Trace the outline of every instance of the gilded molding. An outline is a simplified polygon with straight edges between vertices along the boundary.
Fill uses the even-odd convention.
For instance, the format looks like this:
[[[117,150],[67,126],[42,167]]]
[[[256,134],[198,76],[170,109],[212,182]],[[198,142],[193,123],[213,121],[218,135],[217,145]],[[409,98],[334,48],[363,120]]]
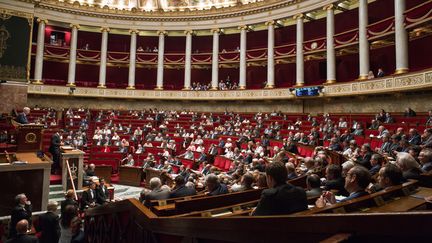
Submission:
[[[80,25],[78,24],[72,23],[69,25],[72,29],[75,28],[79,29],[80,27]]]
[[[110,32],[110,28],[108,27],[101,27],[100,30],[102,32],[106,32],[104,31],[109,32]]]
[[[288,88],[280,89],[278,88],[254,90],[242,90],[220,91],[215,90],[203,91],[193,91],[187,90],[171,91],[158,89],[154,90],[118,89],[76,87],[73,95],[79,97],[119,98],[122,99],[148,99],[171,100],[254,100],[261,99],[265,100],[290,99],[297,99]],[[379,93],[386,93],[403,92],[409,90],[417,90],[432,89],[432,69],[422,72],[405,74],[396,76],[390,76],[382,78],[365,81],[355,81],[347,83],[323,84],[325,88],[325,93],[316,99],[342,96],[373,95]],[[69,87],[65,86],[57,86],[38,84],[29,84],[28,89],[28,94],[63,96],[69,96]]]
[[[163,30],[159,30],[156,32],[158,36],[161,35],[166,35],[169,33],[167,31]]]

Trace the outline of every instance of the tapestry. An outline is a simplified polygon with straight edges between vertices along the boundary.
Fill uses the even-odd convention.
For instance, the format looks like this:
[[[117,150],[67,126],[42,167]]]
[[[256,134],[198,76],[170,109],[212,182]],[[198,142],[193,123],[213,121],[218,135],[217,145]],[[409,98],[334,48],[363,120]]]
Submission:
[[[32,32],[33,19],[26,14],[7,10],[5,9],[0,9],[0,80],[27,81],[29,72],[29,58],[30,38],[31,30]]]

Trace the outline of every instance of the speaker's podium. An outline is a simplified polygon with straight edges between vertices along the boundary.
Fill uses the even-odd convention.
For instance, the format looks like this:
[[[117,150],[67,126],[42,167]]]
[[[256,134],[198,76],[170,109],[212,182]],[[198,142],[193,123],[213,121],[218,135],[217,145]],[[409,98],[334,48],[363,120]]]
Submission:
[[[72,149],[71,147],[63,146],[61,155],[62,171],[62,182],[63,190],[66,191],[69,189],[81,190],[83,182],[83,168],[84,152],[80,150],[76,149]],[[73,185],[71,184],[73,180]],[[68,167],[69,164],[69,169]]]
[[[43,126],[30,124],[23,125],[15,123],[14,125],[16,129],[16,136],[17,152],[13,154],[4,153],[0,153],[0,183],[1,187],[0,206],[0,216],[10,215],[12,210],[15,205],[14,198],[17,194],[25,193],[33,205],[33,211],[41,211],[46,210],[49,196],[49,187],[51,166],[52,162],[50,158],[46,156],[40,151],[42,138],[42,132]]]

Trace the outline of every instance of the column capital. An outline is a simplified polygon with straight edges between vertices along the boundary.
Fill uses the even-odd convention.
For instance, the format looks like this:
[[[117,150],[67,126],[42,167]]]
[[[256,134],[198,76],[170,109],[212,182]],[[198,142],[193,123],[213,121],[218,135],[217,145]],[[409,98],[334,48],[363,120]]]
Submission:
[[[37,18],[37,21],[38,23],[43,22],[46,24],[48,24],[48,20],[47,19]]]
[[[75,24],[71,23],[70,26],[73,30],[73,28],[79,29],[80,27],[80,25],[79,24]]]
[[[156,32],[158,36],[162,35],[166,35],[169,33],[167,31],[163,30],[159,30]]]
[[[295,20],[302,19],[304,18],[304,15],[302,14],[297,14],[293,16],[294,21]]]
[[[102,32],[110,32],[110,28],[108,27],[101,27],[100,30]]]
[[[211,32],[214,33],[212,34],[217,33],[217,34],[221,33],[221,29],[219,28],[214,28],[212,30],[211,28]]]
[[[323,10],[327,10],[325,11],[330,10],[331,10],[335,9],[335,5],[334,4],[330,4],[325,6],[324,5]]]
[[[273,20],[268,20],[270,21],[266,21],[265,24],[267,26],[272,26],[276,24],[277,23]]]
[[[190,35],[188,34],[193,35],[196,33],[192,30],[185,30],[184,33],[186,35]]]
[[[248,30],[249,27],[246,25],[242,25],[237,28],[240,30]]]
[[[135,29],[131,29],[130,31],[129,29],[129,34],[134,34],[132,33],[138,34],[139,32],[139,30]]]

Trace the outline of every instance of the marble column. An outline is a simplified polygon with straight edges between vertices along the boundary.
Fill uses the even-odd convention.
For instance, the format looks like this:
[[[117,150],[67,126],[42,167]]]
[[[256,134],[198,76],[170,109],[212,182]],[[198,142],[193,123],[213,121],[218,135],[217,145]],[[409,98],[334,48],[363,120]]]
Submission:
[[[408,48],[408,34],[405,28],[405,17],[404,13],[406,9],[406,0],[395,0],[395,37],[396,59],[396,69],[395,74],[401,74],[405,73],[409,71]]]
[[[303,14],[299,14],[294,16],[294,18],[296,21],[296,86],[304,86],[304,52],[303,48],[304,36],[304,30],[303,21],[304,17]]]
[[[274,50],[274,35],[275,21],[267,21],[265,24],[267,25],[268,31],[268,46],[267,53],[267,83],[265,88],[274,88],[275,84],[275,75]]]
[[[37,43],[37,47],[35,61],[34,84],[43,84],[42,78],[43,66],[44,46],[45,29],[46,25],[48,22],[47,20],[38,18],[37,20],[39,24],[38,29]]]
[[[76,86],[75,82],[76,66],[76,62],[77,44],[77,40],[79,25],[77,24],[71,24],[70,27],[72,28],[71,33],[71,37],[70,52],[69,61],[68,78],[68,82],[67,86]]]
[[[369,56],[369,45],[367,33],[368,17],[368,4],[367,0],[359,0],[359,61],[360,65],[359,70],[360,68],[359,80],[364,80],[368,79],[368,74],[370,69]]]
[[[211,90],[217,90],[218,88],[218,83],[219,59],[219,41],[220,29],[212,29],[213,36],[213,40],[212,59],[212,73]]]
[[[336,81],[336,59],[334,41],[335,26],[334,19],[334,5],[331,4],[323,8],[325,9],[327,13],[326,22],[326,46],[327,68],[327,79],[326,83],[328,84],[335,83]]]
[[[193,31],[191,30],[186,30],[185,32],[186,36],[186,40],[185,57],[185,64],[184,83],[184,90],[189,90],[191,87],[191,65],[192,45],[192,37]]]
[[[247,26],[240,26],[239,28],[241,32],[240,33],[240,64],[239,71],[240,69],[239,78],[239,89],[246,89],[246,84],[247,64],[246,56],[247,46]]]
[[[128,86],[127,89],[135,89],[135,81],[136,61],[136,52],[137,38],[137,34],[140,32],[137,30],[130,30],[129,32],[131,36],[130,45],[129,64]]]
[[[164,45],[165,35],[168,33],[165,31],[158,31],[157,33],[159,37],[158,52],[157,74],[157,84],[155,89],[158,90],[163,90],[163,85],[164,65]]]
[[[110,29],[106,27],[102,27],[104,28],[101,28],[102,35],[101,48],[100,67],[99,74],[99,83],[98,88],[106,88],[106,76],[107,56],[107,52],[108,38],[108,34],[110,30]]]

